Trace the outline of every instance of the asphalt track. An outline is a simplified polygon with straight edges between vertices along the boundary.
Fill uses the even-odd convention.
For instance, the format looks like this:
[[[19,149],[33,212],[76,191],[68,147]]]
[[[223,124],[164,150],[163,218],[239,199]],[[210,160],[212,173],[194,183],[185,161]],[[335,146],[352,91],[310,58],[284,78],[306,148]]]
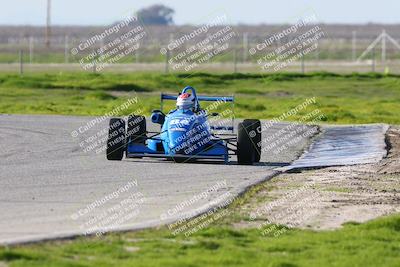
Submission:
[[[104,152],[95,150],[101,148],[92,146],[104,136],[102,131],[107,130],[108,121],[104,121],[91,126],[83,133],[78,133],[94,118],[86,117],[11,115],[0,115],[0,243],[5,244],[35,241],[81,234],[97,232],[95,227],[101,225],[101,229],[115,230],[144,228],[173,222],[185,215],[192,215],[209,210],[213,206],[217,206],[238,195],[250,186],[270,178],[278,173],[272,169],[281,166],[285,166],[298,157],[309,144],[309,138],[316,133],[306,134],[311,127],[293,126],[290,130],[295,130],[299,140],[281,148],[271,148],[265,152],[258,166],[238,166],[234,161],[229,165],[210,163],[195,163],[181,164],[158,159],[130,159],[119,162],[106,161]],[[288,123],[279,123],[263,131],[263,138],[274,136],[274,139],[282,138],[282,130],[288,127]],[[73,131],[79,134],[75,137],[70,136]],[[149,126],[151,130],[158,130],[153,126]]]
[[[208,211],[213,208],[227,203],[251,186],[269,179],[280,172],[283,168],[303,155],[297,162],[301,167],[308,167],[301,159],[307,158],[321,165],[317,158],[325,158],[333,162],[340,159],[343,164],[354,164],[362,159],[362,163],[378,161],[385,155],[384,136],[387,126],[363,126],[355,131],[359,134],[364,133],[364,143],[359,143],[359,137],[354,135],[354,127],[345,127],[340,129],[324,127],[321,135],[318,127],[281,123],[266,127],[269,122],[263,121],[262,139],[264,152],[260,164],[253,166],[238,166],[234,157],[229,165],[208,162],[180,164],[160,159],[130,159],[119,162],[110,162],[105,159],[105,154],[101,149],[104,143],[100,142],[106,136],[108,121],[91,124],[93,118],[84,117],[16,115],[0,115],[0,244],[10,244],[81,235],[89,233],[99,234],[104,230],[131,230],[173,223],[183,217],[191,216]],[[183,224],[175,224],[171,231],[178,231]],[[344,153],[334,153],[338,147],[342,147]],[[355,157],[353,161],[346,161],[346,155]],[[159,130],[153,125],[148,125],[150,130]],[[354,154],[354,147],[362,148]],[[358,157],[359,153],[364,153],[364,157]],[[311,138],[315,140],[310,148]],[[335,159],[335,154],[339,155],[339,159]],[[324,151],[329,154],[318,154]],[[376,138],[376,142],[368,141]]]

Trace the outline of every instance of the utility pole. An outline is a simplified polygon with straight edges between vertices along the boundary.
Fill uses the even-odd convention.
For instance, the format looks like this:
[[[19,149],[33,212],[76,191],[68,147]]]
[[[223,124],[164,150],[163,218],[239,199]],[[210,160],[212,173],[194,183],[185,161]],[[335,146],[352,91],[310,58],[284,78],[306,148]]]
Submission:
[[[47,0],[47,15],[46,32],[46,47],[49,48],[50,48],[51,28],[51,0]]]
[[[135,52],[135,63],[139,63],[139,59],[140,57],[139,50],[141,49],[137,49]]]
[[[34,51],[34,40],[32,36],[30,36],[29,39],[29,59],[31,65],[33,61]]]
[[[381,51],[382,55],[381,58],[384,69],[386,66],[386,37],[387,39],[386,35],[387,35],[385,30],[383,30],[382,35],[383,36],[382,39],[382,53]]]
[[[246,31],[243,35],[243,62],[247,62],[248,49],[249,45],[248,38],[248,34]]]
[[[19,69],[20,76],[22,76],[24,72],[23,63],[24,63],[23,60],[23,50],[20,50],[19,53],[20,68]]]
[[[375,47],[373,47],[372,52],[372,65],[371,63],[372,67],[372,72],[375,72],[376,70],[376,60],[375,51]]]
[[[168,48],[165,56],[165,73],[168,74],[169,72],[169,68],[170,52]]]
[[[352,60],[355,61],[356,61],[356,45],[357,41],[356,37],[357,39],[356,31],[353,31],[352,34]]]
[[[234,52],[234,56],[233,54],[234,58],[234,60],[233,58],[234,62],[234,73],[237,73],[237,50],[235,47]]]
[[[66,64],[69,63],[69,39],[68,35],[65,35],[64,43],[65,41],[64,48],[64,52],[65,62]]]
[[[169,62],[171,57],[171,53],[173,53],[168,49],[168,45],[166,49],[165,60],[165,73],[168,74],[169,72]],[[169,37],[169,42],[172,43],[174,39],[174,35],[172,32]]]

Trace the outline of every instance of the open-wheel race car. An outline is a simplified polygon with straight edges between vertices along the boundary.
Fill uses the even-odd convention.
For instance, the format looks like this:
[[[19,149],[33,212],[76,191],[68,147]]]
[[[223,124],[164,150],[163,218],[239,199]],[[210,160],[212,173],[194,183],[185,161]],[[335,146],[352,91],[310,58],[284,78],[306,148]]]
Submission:
[[[160,125],[160,132],[147,131],[145,117],[140,115],[129,115],[127,120],[120,118],[110,118],[109,131],[106,151],[108,160],[122,160],[125,152],[126,158],[141,158],[146,157],[171,159],[177,162],[193,161],[203,159],[221,161],[228,163],[231,156],[237,155],[237,163],[249,165],[260,161],[261,151],[261,125],[259,120],[247,119],[238,124],[236,134],[233,116],[230,125],[210,125],[209,117],[219,116],[219,113],[209,113],[200,107],[200,101],[213,101],[223,103],[231,102],[233,107],[234,97],[197,96],[196,91],[193,87],[186,86],[179,95],[161,94],[161,109],[152,111],[151,122]],[[164,100],[176,100],[176,108],[167,114],[162,111]]]

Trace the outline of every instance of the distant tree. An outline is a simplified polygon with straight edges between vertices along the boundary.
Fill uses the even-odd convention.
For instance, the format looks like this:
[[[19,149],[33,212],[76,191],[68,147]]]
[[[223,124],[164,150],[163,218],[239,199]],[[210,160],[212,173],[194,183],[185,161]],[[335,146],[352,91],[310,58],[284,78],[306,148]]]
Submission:
[[[161,4],[158,4],[145,8],[142,9],[137,12],[137,16],[146,24],[167,25],[173,24],[173,15],[175,12],[173,9]]]

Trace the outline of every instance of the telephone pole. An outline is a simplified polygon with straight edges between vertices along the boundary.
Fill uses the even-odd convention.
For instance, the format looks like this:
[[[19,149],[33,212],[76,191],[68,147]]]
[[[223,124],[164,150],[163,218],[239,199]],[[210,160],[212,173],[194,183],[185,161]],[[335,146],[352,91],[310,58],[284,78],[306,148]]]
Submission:
[[[47,15],[46,32],[46,47],[49,48],[50,48],[51,28],[51,0],[47,0]]]
[[[356,61],[356,51],[357,39],[357,35],[356,31],[353,31],[352,34],[352,61]]]

